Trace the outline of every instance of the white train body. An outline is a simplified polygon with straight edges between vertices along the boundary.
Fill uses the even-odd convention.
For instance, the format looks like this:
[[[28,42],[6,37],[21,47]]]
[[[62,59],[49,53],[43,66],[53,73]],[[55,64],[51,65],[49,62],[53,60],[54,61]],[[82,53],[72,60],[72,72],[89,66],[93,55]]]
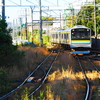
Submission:
[[[56,30],[51,33],[51,41],[53,44],[57,44],[58,43],[64,45],[69,45],[70,48],[91,48],[91,29],[81,25],[77,25],[77,26],[71,28],[65,29],[67,30],[60,29]]]

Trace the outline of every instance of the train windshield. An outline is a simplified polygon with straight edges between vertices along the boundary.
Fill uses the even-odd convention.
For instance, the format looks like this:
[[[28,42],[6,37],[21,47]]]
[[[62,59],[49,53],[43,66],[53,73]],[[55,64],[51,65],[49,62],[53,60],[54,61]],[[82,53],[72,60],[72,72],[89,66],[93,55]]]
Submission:
[[[84,39],[89,38],[90,38],[90,29],[82,28],[78,28],[80,29],[72,29],[71,32],[71,38],[73,39],[78,38],[76,39],[81,38],[79,39],[83,38],[82,39],[86,38]]]

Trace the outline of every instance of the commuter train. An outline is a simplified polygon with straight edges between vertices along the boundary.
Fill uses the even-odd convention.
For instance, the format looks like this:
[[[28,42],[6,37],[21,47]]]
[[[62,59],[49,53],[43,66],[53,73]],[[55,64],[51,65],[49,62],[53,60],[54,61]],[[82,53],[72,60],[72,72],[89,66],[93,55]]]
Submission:
[[[60,44],[64,47],[69,48],[73,51],[71,52],[76,54],[81,53],[86,54],[90,53],[90,50],[89,50],[91,47],[91,29],[86,27],[82,25],[78,25],[73,27],[65,29],[60,29],[56,30],[51,33],[51,43],[54,44]]]

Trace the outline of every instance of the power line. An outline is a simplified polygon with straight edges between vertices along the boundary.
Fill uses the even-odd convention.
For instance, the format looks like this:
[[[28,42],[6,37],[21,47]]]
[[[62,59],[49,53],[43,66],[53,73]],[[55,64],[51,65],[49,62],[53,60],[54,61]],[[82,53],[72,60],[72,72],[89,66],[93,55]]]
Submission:
[[[28,2],[32,4],[36,4],[28,0],[25,0]]]
[[[46,0],[45,1],[47,2],[54,5],[55,7],[56,5]]]
[[[10,0],[9,1],[19,6],[18,4]]]

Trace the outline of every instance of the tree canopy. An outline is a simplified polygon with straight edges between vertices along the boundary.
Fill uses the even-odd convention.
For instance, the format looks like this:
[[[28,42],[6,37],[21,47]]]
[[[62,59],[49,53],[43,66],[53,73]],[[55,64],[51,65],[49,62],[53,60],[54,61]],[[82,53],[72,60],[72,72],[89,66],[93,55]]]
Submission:
[[[12,38],[9,33],[11,30],[12,29],[7,29],[7,24],[5,20],[0,20],[0,67],[4,67],[13,66],[16,62],[17,60],[18,62],[18,59],[14,59],[14,56],[19,57],[20,53],[21,52],[17,51],[17,46],[12,45]]]
[[[82,6],[81,9],[77,15],[77,21],[74,23],[78,25],[84,25],[90,28],[94,31],[94,6],[91,6],[91,5],[94,5],[94,3],[92,2],[91,3],[88,3],[88,6],[86,5],[86,6]],[[96,31],[97,31],[97,34],[100,34],[100,10],[99,10],[98,6],[96,6]],[[100,0],[96,0],[96,4],[99,4],[100,3]],[[90,5],[90,6],[89,5]]]

